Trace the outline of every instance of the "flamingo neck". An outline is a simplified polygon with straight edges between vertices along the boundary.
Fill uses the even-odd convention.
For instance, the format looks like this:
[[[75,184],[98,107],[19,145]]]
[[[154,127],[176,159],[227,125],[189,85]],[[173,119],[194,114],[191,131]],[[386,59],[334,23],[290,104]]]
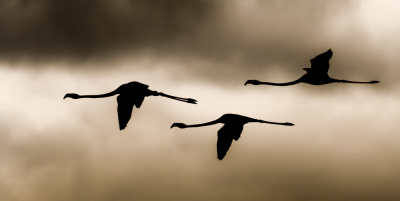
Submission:
[[[109,97],[117,94],[116,91],[114,91],[112,92],[103,94],[95,95],[79,95],[78,99],[79,98],[100,98]]]
[[[260,83],[266,85],[279,86],[288,86],[297,84],[301,82],[302,80],[300,79],[302,78],[298,79],[294,81],[283,83],[276,83],[266,82],[262,82]]]
[[[199,127],[213,125],[218,123],[222,123],[217,120],[215,120],[210,122],[200,124],[186,125],[186,127]]]

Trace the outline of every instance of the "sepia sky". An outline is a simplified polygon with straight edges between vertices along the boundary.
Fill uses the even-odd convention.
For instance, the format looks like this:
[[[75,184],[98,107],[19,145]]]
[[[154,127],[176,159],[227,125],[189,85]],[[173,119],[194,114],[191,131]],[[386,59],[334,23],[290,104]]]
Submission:
[[[400,200],[400,80],[400,37],[400,3],[396,0],[338,0],[332,1],[308,0],[301,1],[279,0],[36,0],[0,0],[0,201],[98,201],[159,200],[184,201],[188,200],[309,201],[323,201]],[[198,105],[188,104],[161,97],[147,97],[140,109],[135,109],[126,129],[119,132],[116,97],[100,99],[62,99],[66,93],[97,94],[108,92],[129,81],[138,81],[149,85],[150,89],[181,97],[197,99]],[[222,125],[182,129],[169,127],[176,122],[191,124],[204,123],[218,118],[224,113],[234,113],[268,121],[295,123],[294,127],[253,123],[245,124],[240,140],[234,141],[225,158],[219,162],[216,152],[217,132]],[[301,84],[285,87],[243,85],[248,78],[271,82],[287,82],[297,79],[305,73],[302,69],[310,66],[310,59],[331,48],[333,52],[329,74],[333,78],[360,81],[380,80],[380,84],[370,85],[337,83],[319,86]]]

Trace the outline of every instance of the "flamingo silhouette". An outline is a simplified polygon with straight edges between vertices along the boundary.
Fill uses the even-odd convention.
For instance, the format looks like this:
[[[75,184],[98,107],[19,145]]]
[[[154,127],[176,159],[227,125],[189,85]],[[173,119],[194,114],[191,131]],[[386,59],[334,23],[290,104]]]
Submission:
[[[219,118],[213,121],[201,124],[188,125],[181,123],[173,123],[171,128],[176,127],[183,128],[207,126],[219,123],[226,124],[218,131],[217,150],[217,156],[219,160],[222,160],[231,146],[233,140],[237,141],[239,139],[243,129],[243,126],[247,123],[252,122],[265,123],[282,125],[289,126],[294,126],[294,124],[288,122],[284,123],[271,122],[252,118],[240,115],[234,114],[224,114]]]
[[[331,58],[333,53],[330,48],[329,50],[321,54],[310,60],[311,62],[311,68],[302,68],[307,72],[302,77],[294,81],[285,83],[277,83],[263,82],[256,80],[248,80],[244,85],[250,84],[257,85],[264,85],[283,86],[287,86],[297,84],[301,82],[310,84],[315,85],[320,85],[332,83],[336,82],[343,83],[357,83],[372,84],[379,83],[379,81],[362,82],[354,81],[342,80],[336,79],[329,77],[328,73],[329,65],[329,61]]]
[[[131,117],[133,106],[137,106],[135,107],[139,109],[145,97],[150,96],[161,96],[169,98],[176,100],[194,104],[196,104],[197,101],[193,99],[182,98],[176,97],[159,92],[150,90],[148,89],[148,85],[143,84],[135,81],[124,84],[120,86],[115,90],[111,92],[105,94],[95,95],[80,95],[73,93],[67,93],[63,99],[68,98],[76,99],[85,98],[101,98],[113,96],[119,94],[117,98],[118,105],[117,112],[118,112],[119,126],[120,130],[124,129],[129,121]]]

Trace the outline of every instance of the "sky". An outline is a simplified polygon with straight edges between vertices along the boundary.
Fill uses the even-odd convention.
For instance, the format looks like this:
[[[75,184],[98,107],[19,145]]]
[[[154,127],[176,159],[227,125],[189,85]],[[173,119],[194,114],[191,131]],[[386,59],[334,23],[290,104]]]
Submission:
[[[95,0],[0,0],[0,159],[0,201],[77,201],[96,200],[100,201],[155,200],[226,200],[327,201],[400,200],[400,141],[400,121],[399,63],[400,45],[400,3],[396,0],[339,0],[329,1],[309,0],[301,1],[279,0]],[[117,105],[115,97],[100,99],[62,99],[66,93],[100,94],[112,91],[120,85],[133,80],[149,85],[149,89],[181,97],[197,99],[198,105],[188,104],[161,97],[147,97],[140,109],[135,109],[126,130],[118,130]],[[268,121],[295,123],[294,127],[253,123],[246,124],[240,139],[234,142],[223,160],[218,161],[216,151],[217,132],[222,125],[186,129],[170,128],[173,123],[197,124],[214,120],[226,113],[234,113]],[[379,84],[370,85],[337,83],[319,86],[301,84],[285,87],[244,85],[246,80],[255,79],[270,82],[287,82],[297,79],[305,73],[302,69],[310,66],[310,59],[331,48],[333,52],[329,74],[332,78],[362,81],[380,80]]]

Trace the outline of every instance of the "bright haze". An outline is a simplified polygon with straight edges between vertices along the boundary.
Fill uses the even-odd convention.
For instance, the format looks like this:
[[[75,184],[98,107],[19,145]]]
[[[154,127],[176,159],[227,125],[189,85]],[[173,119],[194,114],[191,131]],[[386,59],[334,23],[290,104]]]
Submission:
[[[400,125],[400,78],[400,3],[396,0],[377,1],[371,0],[352,1],[348,0],[323,1],[315,0],[294,1],[284,0],[79,0],[2,0],[0,7],[0,201],[88,201],[169,200],[174,201],[199,200],[267,200],[290,201],[315,200],[333,201],[386,200],[400,200]],[[138,81],[148,85],[151,89],[175,96],[198,99],[198,105],[184,103],[161,97],[146,97],[140,109],[133,110],[132,117],[125,130],[119,131],[118,125],[116,97],[100,99],[62,99],[66,93],[91,94],[107,93],[130,81]],[[267,121],[295,123],[294,127],[253,123],[246,124],[240,139],[234,142],[223,160],[219,162],[216,151],[217,133],[222,125],[186,129],[170,128],[173,123],[198,124],[214,120],[226,113],[233,113]],[[301,69],[310,67],[310,59],[331,48],[333,52],[329,74],[332,78],[360,81],[380,80],[379,84],[346,84],[336,83],[319,86],[304,84],[284,87],[244,85],[246,80],[253,79],[269,82],[288,82],[299,78],[306,72]]]

